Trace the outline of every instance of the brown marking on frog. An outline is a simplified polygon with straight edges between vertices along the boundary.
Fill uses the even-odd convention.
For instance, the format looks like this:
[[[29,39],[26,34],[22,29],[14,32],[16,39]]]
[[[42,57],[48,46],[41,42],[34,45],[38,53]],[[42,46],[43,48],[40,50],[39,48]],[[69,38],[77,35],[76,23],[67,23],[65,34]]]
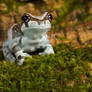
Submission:
[[[29,17],[28,18],[25,22],[24,22],[26,27],[28,27],[28,23],[30,20],[33,21],[37,21],[40,26],[40,24],[41,22],[47,20],[49,20],[51,23],[51,19],[48,17],[50,13],[47,13],[45,17],[42,19],[35,18],[29,14],[23,14]]]
[[[21,25],[19,24],[17,24],[13,26],[12,31],[12,38],[14,38],[20,34],[24,35],[23,34],[23,32],[21,30]]]

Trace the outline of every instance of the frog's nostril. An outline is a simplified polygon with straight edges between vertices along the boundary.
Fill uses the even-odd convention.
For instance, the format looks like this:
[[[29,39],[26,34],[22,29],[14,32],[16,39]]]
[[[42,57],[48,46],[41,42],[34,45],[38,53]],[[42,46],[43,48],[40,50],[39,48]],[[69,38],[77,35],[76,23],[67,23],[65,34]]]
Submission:
[[[46,21],[44,21],[44,24],[46,24]]]
[[[38,22],[39,26],[41,23],[39,20]]]

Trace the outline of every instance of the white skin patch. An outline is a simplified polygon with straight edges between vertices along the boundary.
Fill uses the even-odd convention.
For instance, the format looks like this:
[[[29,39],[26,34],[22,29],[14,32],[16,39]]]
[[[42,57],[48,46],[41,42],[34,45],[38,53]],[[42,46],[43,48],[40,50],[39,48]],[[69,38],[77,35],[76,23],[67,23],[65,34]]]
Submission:
[[[40,55],[50,54],[54,53],[53,49],[48,39],[48,37],[46,33],[47,32],[50,30],[51,26],[51,21],[52,16],[47,12],[46,12],[41,16],[37,16],[37,17],[32,15],[28,13],[23,15],[22,20],[22,25],[18,24],[16,24],[10,29],[9,29],[8,33],[8,37],[7,42],[6,40],[3,44],[3,52],[5,57],[7,61],[13,61],[13,63],[16,59],[20,62],[18,62],[19,65],[23,64],[23,62],[26,56],[30,56],[31,58],[31,54],[35,54],[36,53]]]

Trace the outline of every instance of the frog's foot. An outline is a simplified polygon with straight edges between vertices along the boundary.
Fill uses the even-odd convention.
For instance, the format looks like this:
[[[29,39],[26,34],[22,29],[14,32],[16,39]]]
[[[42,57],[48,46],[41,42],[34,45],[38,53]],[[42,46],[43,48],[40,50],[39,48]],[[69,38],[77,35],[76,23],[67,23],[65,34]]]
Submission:
[[[19,66],[24,64],[22,63],[26,60],[25,59],[29,57],[30,58],[32,58],[32,56],[28,55],[24,58],[17,61],[19,62],[17,63]]]
[[[24,60],[25,59],[20,59],[22,60],[19,60],[17,64],[19,65],[19,66],[23,64]]]
[[[18,65],[22,65],[26,57],[31,57],[29,58],[33,57],[26,53],[23,53],[23,51],[19,51],[15,54],[18,61]]]
[[[51,45],[49,44],[48,44],[45,50],[44,51],[44,52],[39,53],[39,55],[52,54],[54,54],[54,51]]]

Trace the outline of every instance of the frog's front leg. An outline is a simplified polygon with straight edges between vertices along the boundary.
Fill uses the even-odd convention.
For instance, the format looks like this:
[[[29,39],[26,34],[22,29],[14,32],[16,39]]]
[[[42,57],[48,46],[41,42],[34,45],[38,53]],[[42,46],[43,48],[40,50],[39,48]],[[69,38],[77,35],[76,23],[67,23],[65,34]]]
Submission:
[[[24,53],[22,49],[19,44],[20,44],[20,38],[15,38],[17,39],[14,39],[11,43],[9,47],[15,56],[18,61],[18,65],[22,65],[26,56],[28,56],[32,57],[26,53]]]
[[[50,54],[54,54],[54,51],[52,46],[50,45],[52,44],[47,44],[45,48],[44,52],[38,54],[41,55]]]
[[[13,48],[13,50],[18,61],[18,65],[22,65],[26,57],[27,56],[32,57],[28,54],[23,52],[23,50],[17,45],[16,44]]]

